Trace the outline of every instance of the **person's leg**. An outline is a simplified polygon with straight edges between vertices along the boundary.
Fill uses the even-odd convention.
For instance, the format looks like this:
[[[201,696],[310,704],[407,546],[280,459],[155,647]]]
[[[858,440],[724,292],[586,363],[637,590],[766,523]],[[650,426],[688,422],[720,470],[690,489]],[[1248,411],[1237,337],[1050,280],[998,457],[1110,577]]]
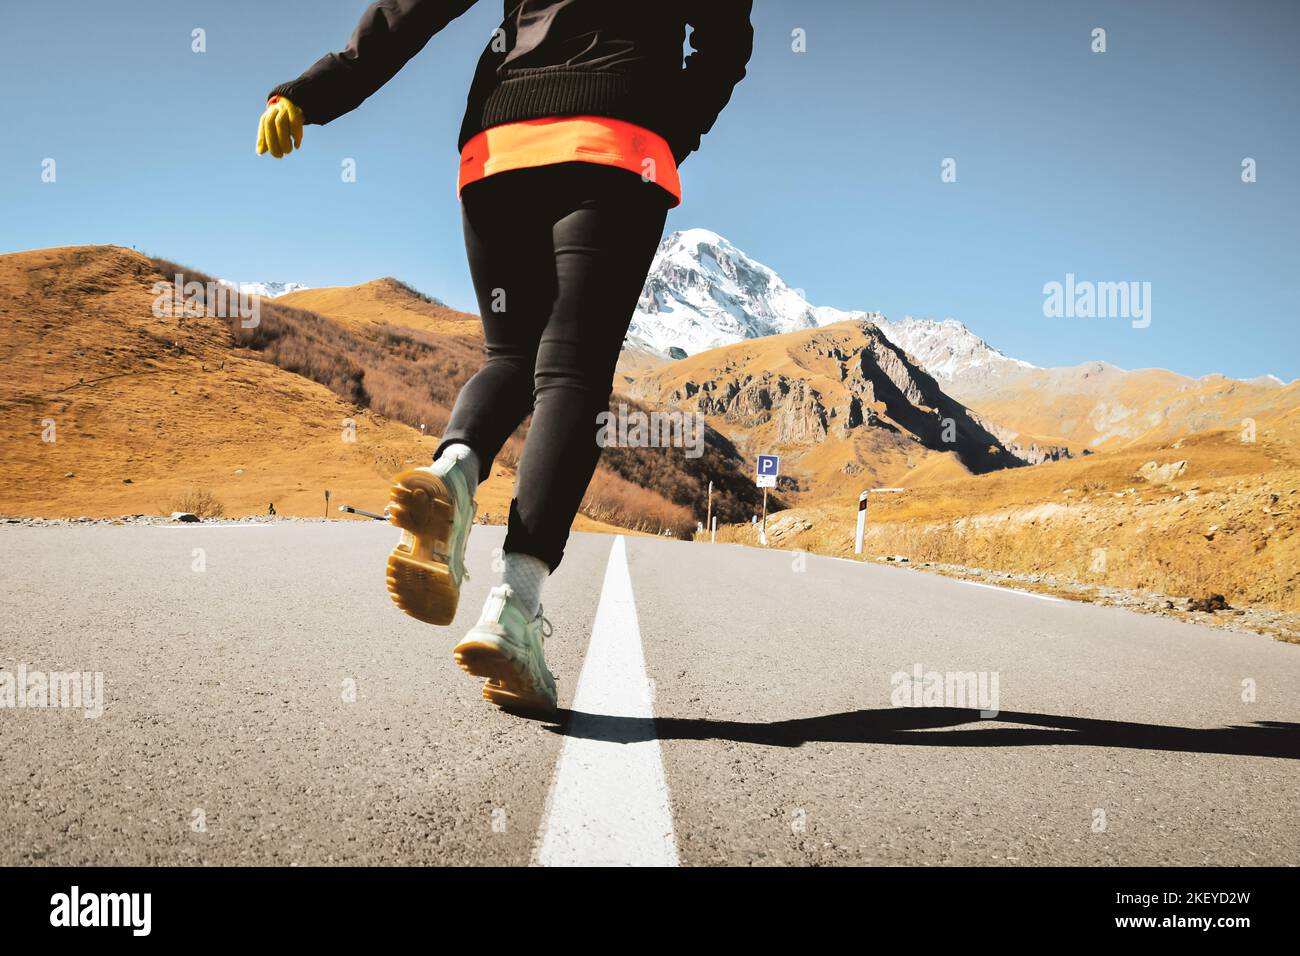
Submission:
[[[505,174],[470,185],[463,193],[462,218],[467,257],[483,323],[487,360],[461,389],[434,459],[448,452],[464,453],[455,446],[468,446],[478,470],[474,482],[486,479],[502,446],[533,408],[533,371],[539,339],[556,293],[548,196],[527,195],[521,190],[526,184],[517,176]]]
[[[618,354],[663,228],[667,203],[659,188],[626,171],[588,164],[569,164],[526,171],[531,190],[553,197],[557,210],[551,230],[556,293],[536,350],[533,416],[520,461],[505,548],[505,581],[491,591],[478,622],[454,649],[455,660],[468,673],[487,678],[482,692],[485,699],[505,707],[553,709],[557,702],[555,679],[544,662],[543,640],[551,630],[539,607],[542,581],[561,561],[569,530],[599,457],[597,414],[607,409]]]
[[[545,168],[553,182],[553,194],[563,200],[552,229],[556,294],[536,352],[533,416],[519,466],[515,499],[512,503],[505,553],[531,555],[553,571],[561,561],[568,533],[599,459],[597,414],[607,410],[618,355],[663,229],[668,207],[660,187],[626,171],[592,164],[570,164]]]
[[[417,619],[437,625],[449,624],[455,616],[465,569],[464,555],[476,508],[474,497],[478,482],[487,476],[501,446],[531,410],[533,368],[538,339],[549,313],[555,287],[550,225],[552,220],[545,196],[520,197],[516,181],[503,177],[474,184],[464,191],[463,216],[467,253],[482,312],[487,360],[460,393],[431,465],[409,469],[394,477],[388,509],[390,520],[404,532],[387,563],[388,590],[399,608]]]

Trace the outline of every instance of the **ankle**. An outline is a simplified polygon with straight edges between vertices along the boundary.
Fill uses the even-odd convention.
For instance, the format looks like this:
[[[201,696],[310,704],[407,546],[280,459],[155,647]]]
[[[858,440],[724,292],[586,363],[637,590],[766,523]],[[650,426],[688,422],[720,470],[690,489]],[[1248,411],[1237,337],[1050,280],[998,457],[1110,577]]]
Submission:
[[[435,464],[448,462],[458,469],[466,482],[471,496],[475,493],[480,477],[480,464],[477,454],[469,445],[462,442],[454,442],[444,447]]]
[[[546,562],[535,556],[523,553],[505,553],[502,582],[511,588],[516,605],[531,618],[537,614],[540,607],[543,587],[550,573],[550,569]]]

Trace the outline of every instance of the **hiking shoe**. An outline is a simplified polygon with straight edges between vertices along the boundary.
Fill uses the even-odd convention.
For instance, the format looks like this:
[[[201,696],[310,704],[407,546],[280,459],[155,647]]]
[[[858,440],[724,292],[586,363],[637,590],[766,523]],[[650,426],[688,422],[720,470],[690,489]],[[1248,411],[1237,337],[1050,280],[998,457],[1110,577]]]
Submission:
[[[483,689],[483,698],[502,707],[525,709],[554,710],[557,702],[555,680],[544,661],[543,642],[553,629],[540,610],[531,620],[514,603],[512,588],[503,584],[492,589],[478,622],[454,649],[455,660],[467,673],[487,679]]]
[[[477,506],[455,459],[445,459],[432,465],[404,471],[395,477],[386,511],[392,524],[402,529],[401,538],[387,560],[387,588],[394,602],[408,615],[430,624],[445,625],[452,621],[457,610],[461,585],[465,576],[464,553]]]

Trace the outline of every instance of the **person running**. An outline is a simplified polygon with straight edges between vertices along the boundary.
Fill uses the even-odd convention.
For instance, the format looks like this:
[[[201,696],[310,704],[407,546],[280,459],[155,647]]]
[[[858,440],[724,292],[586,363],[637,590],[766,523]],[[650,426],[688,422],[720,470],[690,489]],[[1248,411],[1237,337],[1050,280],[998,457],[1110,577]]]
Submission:
[[[432,625],[452,623],[465,573],[465,548],[476,512],[475,492],[508,437],[531,414],[509,513],[502,582],[491,590],[478,621],[453,651],[465,671],[486,679],[483,697],[503,707],[554,709],[556,681],[544,662],[543,641],[552,631],[540,605],[544,582],[561,562],[569,531],[600,456],[596,415],[607,409],[618,355],[670,210],[682,200],[678,168],[716,121],[745,72],[752,51],[751,0],[662,0],[650,4],[609,0],[504,0],[504,17],[477,61],[458,141],[461,158],[457,185],[468,261],[483,323],[487,360],[461,390],[431,464],[395,476],[387,512],[402,534],[387,563],[388,590],[402,611]],[[325,125],[354,109],[395,75],[438,31],[472,6],[475,0],[383,0],[368,6],[343,52],[327,54],[296,79],[273,88],[259,126],[257,151],[279,158],[302,146],[304,125]],[[683,57],[688,26],[692,53]]]

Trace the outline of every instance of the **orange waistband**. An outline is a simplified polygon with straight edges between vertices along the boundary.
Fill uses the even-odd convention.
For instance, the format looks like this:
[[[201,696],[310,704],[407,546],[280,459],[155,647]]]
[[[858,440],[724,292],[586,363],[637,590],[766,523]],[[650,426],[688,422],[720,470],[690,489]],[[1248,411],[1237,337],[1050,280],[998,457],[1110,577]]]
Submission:
[[[509,123],[482,131],[468,141],[462,151],[457,189],[458,195],[466,185],[494,174],[510,170],[577,161],[615,166],[635,173],[667,190],[679,204],[681,200],[681,187],[677,167],[670,148],[662,136],[626,121],[596,116],[546,118]]]

